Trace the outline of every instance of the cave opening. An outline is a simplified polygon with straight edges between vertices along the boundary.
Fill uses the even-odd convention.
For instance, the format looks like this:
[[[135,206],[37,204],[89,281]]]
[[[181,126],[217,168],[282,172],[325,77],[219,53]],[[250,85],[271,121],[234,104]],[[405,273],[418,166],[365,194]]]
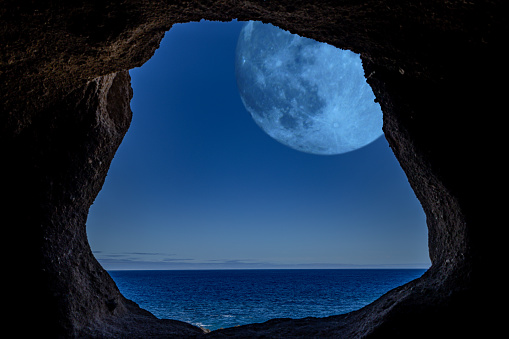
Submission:
[[[199,270],[393,268],[428,268],[429,262],[424,214],[399,165],[383,137],[358,151],[334,157],[321,157],[297,152],[270,139],[255,125],[243,107],[232,75],[235,42],[242,22],[222,23],[202,22],[175,25],[167,34],[153,58],[140,68],[131,70],[134,97],[132,102],[133,122],[111,166],[108,178],[89,214],[87,228],[90,244],[97,259],[108,271],[129,270]],[[151,301],[128,294],[120,288],[122,293],[161,318],[180,319],[166,308],[150,308]],[[322,317],[352,310],[329,309],[330,314],[320,313]],[[365,300],[358,308],[374,300]],[[202,323],[185,318],[187,322]]]
[[[132,115],[129,106],[132,96],[128,70],[149,61],[164,34],[174,23],[206,18],[213,20],[262,19],[310,37],[361,53],[368,81],[384,110],[384,133],[426,213],[432,266],[422,277],[389,292],[359,311],[328,318],[282,319],[214,332],[209,337],[281,336],[390,337],[469,337],[473,332],[492,333],[500,332],[497,310],[500,298],[490,268],[500,262],[500,248],[492,239],[498,223],[492,223],[493,213],[489,190],[501,186],[492,154],[494,133],[486,125],[494,120],[481,118],[478,112],[497,113],[505,96],[499,83],[505,71],[502,60],[507,25],[501,1],[400,3],[376,1],[359,4],[347,2],[323,4],[284,1],[226,2],[147,2],[125,1],[102,5],[97,2],[78,5],[61,2],[4,5],[3,13],[1,78],[4,174],[4,214],[6,238],[19,244],[7,281],[13,295],[9,323],[27,323],[27,304],[36,316],[21,330],[56,337],[202,337],[200,328],[177,321],[160,321],[125,298],[91,253],[86,233],[87,211],[102,187],[111,162],[129,126]],[[120,252],[93,244],[95,253],[103,261]],[[112,181],[108,180],[94,208],[99,208]],[[129,218],[115,213],[112,219],[124,223],[129,234]],[[122,149],[113,166],[122,162]],[[122,201],[126,215],[131,206]],[[112,232],[118,239],[126,234]],[[169,259],[196,259],[182,256]],[[336,238],[339,251],[342,238]],[[115,178],[113,167],[109,179]],[[155,252],[144,255],[153,258]]]

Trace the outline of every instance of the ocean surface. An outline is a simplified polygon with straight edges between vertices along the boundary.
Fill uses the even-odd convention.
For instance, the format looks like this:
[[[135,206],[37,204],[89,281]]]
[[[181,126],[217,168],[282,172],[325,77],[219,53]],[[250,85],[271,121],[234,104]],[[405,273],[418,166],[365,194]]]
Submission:
[[[159,318],[180,320],[212,330],[265,321],[275,318],[287,318],[322,317],[341,314],[362,308],[393,288],[404,284],[421,276],[427,270],[421,269],[385,269],[285,270],[208,270],[108,271],[124,296],[132,300]]]

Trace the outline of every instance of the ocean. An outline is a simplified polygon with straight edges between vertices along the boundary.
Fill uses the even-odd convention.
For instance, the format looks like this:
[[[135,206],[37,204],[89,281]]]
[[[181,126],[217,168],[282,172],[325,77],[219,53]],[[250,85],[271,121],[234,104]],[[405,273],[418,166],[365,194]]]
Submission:
[[[421,276],[427,270],[421,269],[316,269],[304,269],[298,270],[282,269],[280,270],[169,270],[137,271],[108,271],[123,295],[160,318],[179,320],[212,330],[265,321],[275,318],[302,318],[310,316],[319,317],[342,314],[362,308],[393,288],[404,284]]]

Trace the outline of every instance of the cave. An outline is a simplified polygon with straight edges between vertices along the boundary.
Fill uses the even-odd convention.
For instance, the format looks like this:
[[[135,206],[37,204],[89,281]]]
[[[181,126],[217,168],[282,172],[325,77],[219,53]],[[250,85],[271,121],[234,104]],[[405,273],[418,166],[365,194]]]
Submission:
[[[502,266],[496,218],[499,212],[490,202],[502,179],[495,169],[497,144],[496,119],[504,101],[504,43],[508,26],[502,1],[428,1],[424,3],[403,3],[395,1],[312,3],[297,1],[196,1],[174,2],[128,0],[106,2],[86,1],[79,4],[58,2],[7,2],[1,7],[1,145],[4,201],[2,207],[4,238],[9,248],[5,273],[8,323],[19,335],[61,337],[302,337],[360,338],[369,337],[466,337],[477,331],[487,337],[501,329],[497,308],[500,292],[492,268]],[[174,320],[160,320],[122,296],[106,271],[97,262],[90,249],[85,230],[88,210],[103,185],[110,163],[131,122],[130,100],[132,95],[128,70],[143,64],[152,56],[163,36],[173,25],[202,19],[219,21],[254,20],[269,22],[291,32],[361,54],[365,76],[383,110],[383,132],[426,214],[431,267],[422,277],[393,290],[359,311],[326,318],[280,319],[205,333],[197,327]]]

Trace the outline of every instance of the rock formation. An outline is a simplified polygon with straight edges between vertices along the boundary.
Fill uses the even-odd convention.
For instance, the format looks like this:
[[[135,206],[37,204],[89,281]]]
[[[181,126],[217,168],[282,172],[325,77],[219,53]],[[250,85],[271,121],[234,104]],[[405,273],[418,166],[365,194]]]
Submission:
[[[157,1],[125,0],[69,2],[47,1],[3,1],[0,10],[0,138],[3,178],[2,222],[7,253],[5,274],[9,326],[22,335],[62,337],[243,337],[248,336],[285,337],[405,337],[465,335],[479,329],[486,335],[500,326],[495,311],[499,290],[490,278],[494,264],[501,264],[495,219],[497,212],[492,206],[493,188],[501,182],[491,151],[497,146],[498,121],[505,92],[504,44],[508,27],[504,1],[431,0],[422,2],[386,0],[319,2],[297,1]],[[267,21],[294,33],[360,53],[366,77],[384,113],[384,134],[426,213],[432,266],[423,277],[391,291],[360,311],[322,319],[280,319],[203,334],[201,329],[178,321],[160,320],[124,298],[92,254],[86,236],[87,211],[103,185],[111,161],[130,124],[131,114],[129,104],[132,94],[128,70],[144,63],[152,56],[163,36],[174,24],[203,19],[229,21],[233,19]]]

